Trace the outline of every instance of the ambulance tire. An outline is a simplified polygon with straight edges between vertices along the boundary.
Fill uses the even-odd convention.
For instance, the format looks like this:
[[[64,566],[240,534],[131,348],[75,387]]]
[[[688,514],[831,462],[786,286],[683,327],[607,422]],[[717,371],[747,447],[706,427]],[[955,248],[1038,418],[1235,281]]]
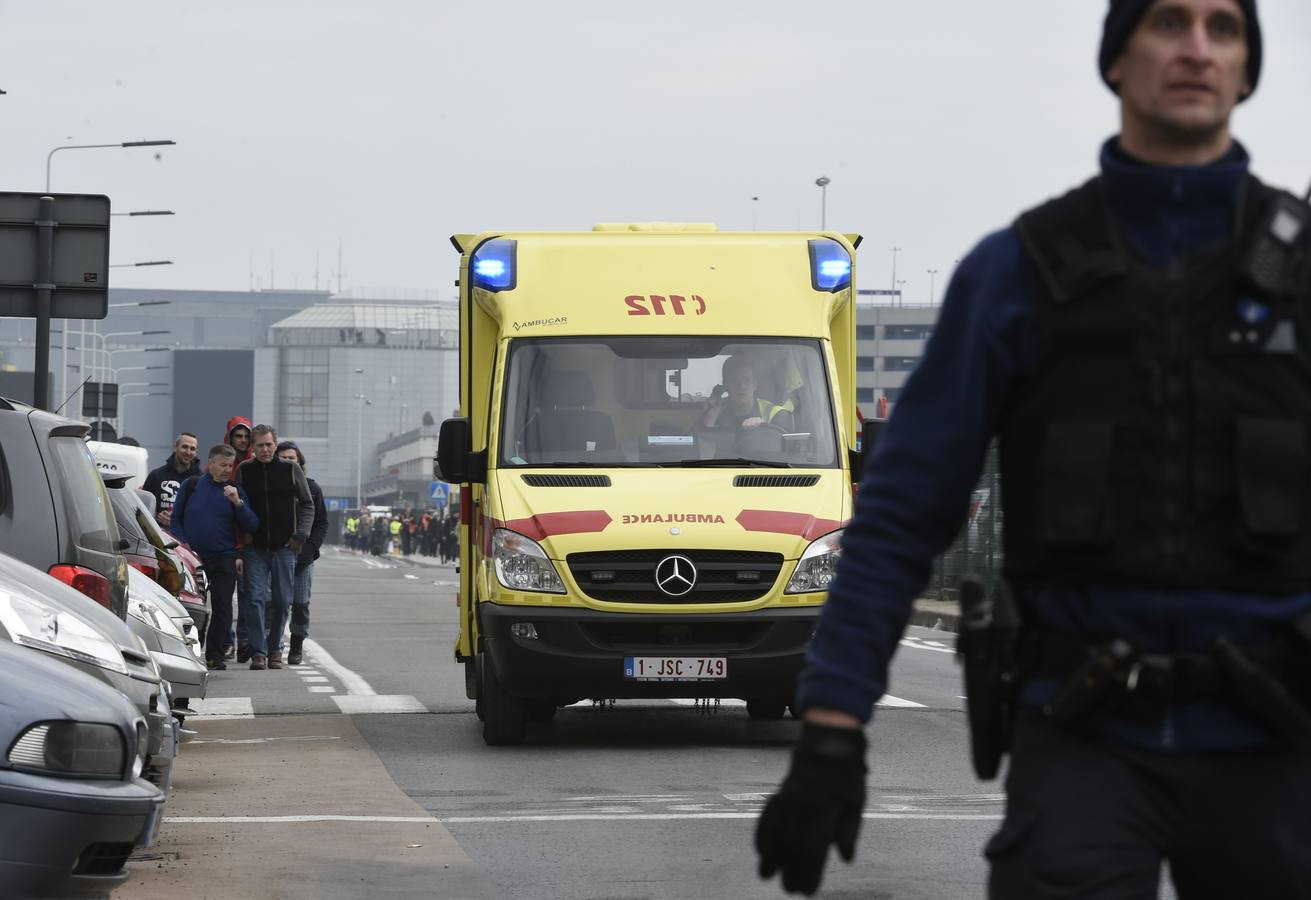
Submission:
[[[556,714],[559,705],[553,700],[534,700],[523,700],[527,721],[534,723],[546,723],[552,721]]]
[[[481,654],[465,663],[466,698],[475,700],[475,711],[480,722],[484,717],[481,690]]]
[[[485,743],[490,746],[518,745],[524,741],[527,713],[523,701],[507,693],[499,680],[489,653],[478,654],[481,661],[481,682],[480,699],[483,711],[483,735]]]
[[[757,699],[747,699],[746,707],[749,718],[753,720],[779,720],[784,718],[791,702],[785,698],[759,698]]]

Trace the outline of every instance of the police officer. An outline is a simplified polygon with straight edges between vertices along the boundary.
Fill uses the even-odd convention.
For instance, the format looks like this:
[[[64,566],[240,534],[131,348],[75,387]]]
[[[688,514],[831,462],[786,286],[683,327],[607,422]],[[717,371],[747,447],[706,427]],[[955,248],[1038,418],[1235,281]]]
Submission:
[[[1111,0],[1099,60],[1103,79],[1120,98],[1121,132],[1102,147],[1099,177],[987,238],[959,265],[924,357],[905,389],[866,473],[798,694],[804,722],[787,777],[762,813],[755,835],[762,877],[780,873],[786,891],[815,892],[831,843],[848,862],[854,855],[865,797],[866,743],[862,728],[887,686],[888,665],[934,560],[957,534],[989,443],[999,437],[1002,458],[1006,574],[1024,623],[1016,647],[1016,713],[1009,729],[1006,816],[986,848],[992,898],[1155,898],[1164,860],[1180,898],[1311,898],[1311,366],[1311,213],[1303,200],[1265,186],[1248,173],[1248,153],[1230,136],[1230,113],[1257,87],[1263,47],[1255,0]]]

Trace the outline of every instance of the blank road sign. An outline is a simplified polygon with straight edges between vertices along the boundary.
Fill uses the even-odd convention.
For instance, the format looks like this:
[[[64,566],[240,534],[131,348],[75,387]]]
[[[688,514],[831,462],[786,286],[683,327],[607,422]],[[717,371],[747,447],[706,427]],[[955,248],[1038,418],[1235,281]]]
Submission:
[[[36,317],[38,274],[37,268],[40,204],[41,196],[54,197],[52,318],[100,319],[108,314],[108,290],[110,199],[103,195],[89,195],[0,192],[0,317]]]

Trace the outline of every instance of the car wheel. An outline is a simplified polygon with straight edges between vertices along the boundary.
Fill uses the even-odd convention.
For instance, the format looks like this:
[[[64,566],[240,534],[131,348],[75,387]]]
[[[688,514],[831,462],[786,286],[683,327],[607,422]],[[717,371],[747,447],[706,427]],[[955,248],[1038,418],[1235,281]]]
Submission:
[[[491,746],[518,745],[524,740],[527,715],[523,701],[507,693],[500,681],[489,653],[484,652],[478,656],[482,661],[480,698],[482,707],[483,735],[485,743]]]

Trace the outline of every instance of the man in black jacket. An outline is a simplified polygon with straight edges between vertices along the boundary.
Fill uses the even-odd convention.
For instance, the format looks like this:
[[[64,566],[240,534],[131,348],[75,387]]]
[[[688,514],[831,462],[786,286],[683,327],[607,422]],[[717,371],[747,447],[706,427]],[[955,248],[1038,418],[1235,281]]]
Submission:
[[[181,432],[173,443],[173,452],[163,464],[149,473],[142,487],[156,498],[155,513],[157,521],[166,529],[170,527],[173,504],[181,484],[189,478],[200,474],[200,468],[197,461],[198,437],[190,432]]]
[[[299,465],[276,458],[276,433],[269,425],[257,425],[253,430],[254,457],[238,467],[236,482],[247,492],[253,510],[259,519],[259,526],[253,534],[243,536],[242,556],[247,609],[246,630],[252,669],[282,668],[280,641],[293,596],[295,560],[308,541],[314,518],[314,503],[307,479]]]
[[[293,601],[291,612],[291,638],[287,661],[288,665],[299,665],[302,661],[303,640],[309,635],[309,612],[314,562],[319,556],[321,547],[327,531],[327,516],[322,490],[315,480],[306,476],[313,499],[314,519],[308,540],[300,552],[294,568]],[[304,471],[306,467],[305,458],[295,442],[283,441],[277,445],[277,455],[279,459],[297,463]]]

